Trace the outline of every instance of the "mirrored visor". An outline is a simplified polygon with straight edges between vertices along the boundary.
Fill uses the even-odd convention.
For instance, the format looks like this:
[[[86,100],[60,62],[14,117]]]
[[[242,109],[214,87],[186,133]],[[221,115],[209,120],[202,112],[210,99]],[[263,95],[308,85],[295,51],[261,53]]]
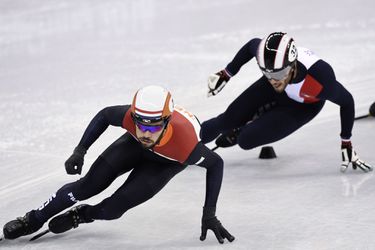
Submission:
[[[281,70],[272,72],[269,72],[263,69],[261,69],[265,77],[270,80],[273,79],[278,81],[281,80],[285,79],[288,75],[293,66],[290,65],[285,68]]]

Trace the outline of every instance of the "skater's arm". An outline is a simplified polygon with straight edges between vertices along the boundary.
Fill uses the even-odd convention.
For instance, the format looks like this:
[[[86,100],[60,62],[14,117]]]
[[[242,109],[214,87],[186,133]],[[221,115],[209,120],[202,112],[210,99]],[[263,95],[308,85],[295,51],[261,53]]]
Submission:
[[[207,172],[206,173],[206,193],[204,206],[215,207],[216,205],[220,190],[223,176],[223,161],[221,157],[217,154],[212,151],[203,144],[204,143],[199,142],[189,157],[186,163],[189,165],[197,165],[201,167],[206,168]]]
[[[113,106],[107,107],[101,110],[91,121],[85,131],[78,145],[86,149],[87,150],[100,136],[107,128],[109,125],[116,126],[122,126],[122,122],[126,112],[130,107],[130,105],[121,105],[117,106]]]
[[[337,80],[334,71],[330,65],[326,61],[320,60],[312,66],[309,70],[309,74],[322,85],[322,90],[318,96],[318,98],[324,100],[328,100],[340,106],[341,130],[341,138],[346,140],[350,139],[354,122],[355,110],[354,106],[355,106],[353,97],[349,91],[339,82]]]
[[[223,161],[220,156],[215,153],[206,147],[203,143],[199,142],[188,159],[190,162],[190,164],[194,164],[203,167],[207,169],[206,180],[206,194],[205,203],[203,209],[201,224],[201,233],[200,240],[203,241],[206,239],[207,233],[208,230],[212,230],[214,233],[219,243],[223,244],[226,238],[230,243],[236,238],[232,235],[231,235],[216,216],[216,205],[221,186],[222,179],[223,175]]]
[[[227,66],[225,70],[228,74],[231,77],[237,74],[243,65],[250,61],[252,58],[256,56],[257,50],[261,39],[257,38],[254,38],[245,44],[237,53],[233,59]]]

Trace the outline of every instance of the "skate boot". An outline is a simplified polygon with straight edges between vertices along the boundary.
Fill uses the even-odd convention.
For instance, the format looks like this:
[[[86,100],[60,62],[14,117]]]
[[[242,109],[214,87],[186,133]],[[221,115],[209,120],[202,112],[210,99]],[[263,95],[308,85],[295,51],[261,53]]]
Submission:
[[[95,220],[87,218],[84,216],[84,212],[88,205],[84,204],[75,207],[62,214],[55,217],[50,221],[48,226],[50,231],[56,234],[62,233],[67,231],[73,228],[77,228],[79,224],[86,223],[90,223],[94,221]]]
[[[6,239],[15,239],[21,236],[28,235],[33,233],[37,231],[42,227],[44,223],[41,222],[35,218],[35,212],[36,211],[32,210],[22,217],[18,217],[18,218],[7,223],[5,225],[3,228],[3,232],[5,240]]]
[[[224,148],[233,146],[237,144],[237,138],[240,132],[240,129],[242,128],[236,128],[222,134],[215,140],[215,144],[219,147]]]

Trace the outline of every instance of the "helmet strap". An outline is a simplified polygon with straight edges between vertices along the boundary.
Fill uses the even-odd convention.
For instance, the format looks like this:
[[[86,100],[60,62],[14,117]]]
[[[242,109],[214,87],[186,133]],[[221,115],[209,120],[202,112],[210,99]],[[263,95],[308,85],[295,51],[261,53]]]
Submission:
[[[291,77],[288,83],[289,84],[291,84],[294,78],[295,79],[297,76],[297,62],[296,60],[293,64],[291,71]]]
[[[165,124],[162,132],[157,140],[152,146],[153,148],[156,144],[157,146],[163,137],[164,137],[165,133],[167,130],[169,123],[169,119],[165,121]]]
[[[169,122],[169,118],[167,121],[166,119],[163,130],[158,138],[155,142],[155,143],[150,146],[146,147],[143,146],[143,143],[142,146],[147,149],[151,149],[155,146],[159,144],[159,143],[163,137],[167,129]]]

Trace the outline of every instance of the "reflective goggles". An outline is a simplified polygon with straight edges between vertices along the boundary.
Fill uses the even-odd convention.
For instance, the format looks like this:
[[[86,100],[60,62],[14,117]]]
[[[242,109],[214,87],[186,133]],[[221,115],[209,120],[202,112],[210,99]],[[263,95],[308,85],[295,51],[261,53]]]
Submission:
[[[264,69],[261,68],[261,70],[264,76],[269,80],[273,79],[277,81],[282,80],[286,78],[290,72],[291,68],[292,70],[292,65],[290,65],[285,68],[281,70],[272,72],[269,72]]]
[[[144,133],[148,131],[151,133],[155,133],[160,131],[165,128],[165,123],[160,124],[156,125],[148,125],[137,122],[135,122],[135,123],[139,130],[140,130]]]

